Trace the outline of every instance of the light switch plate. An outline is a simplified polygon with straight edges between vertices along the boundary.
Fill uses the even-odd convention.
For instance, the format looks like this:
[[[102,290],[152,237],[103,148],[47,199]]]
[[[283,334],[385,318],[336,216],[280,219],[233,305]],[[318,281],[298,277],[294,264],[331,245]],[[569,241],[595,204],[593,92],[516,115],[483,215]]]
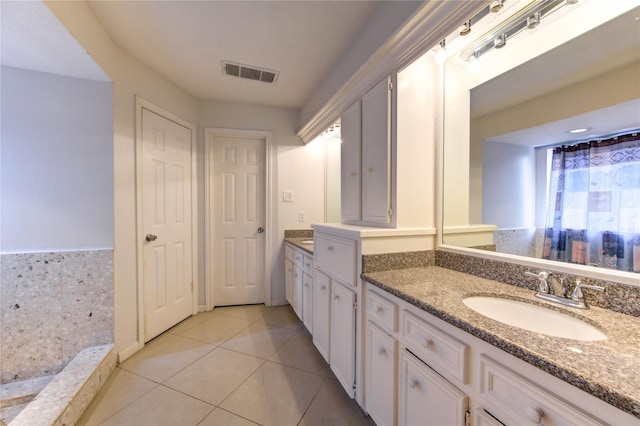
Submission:
[[[293,202],[294,200],[294,192],[292,191],[283,191],[283,202]]]

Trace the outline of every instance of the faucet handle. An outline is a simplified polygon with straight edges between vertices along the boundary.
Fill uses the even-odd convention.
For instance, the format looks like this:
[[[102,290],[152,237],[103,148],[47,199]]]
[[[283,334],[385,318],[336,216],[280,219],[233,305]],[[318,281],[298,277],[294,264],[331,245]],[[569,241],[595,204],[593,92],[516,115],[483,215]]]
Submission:
[[[549,293],[549,285],[548,281],[552,274],[551,272],[547,271],[542,271],[535,273],[529,271],[525,271],[525,275],[534,276],[538,278],[539,282],[539,286],[538,291],[542,293]]]
[[[577,279],[574,289],[572,293],[571,299],[575,301],[580,301],[584,302],[585,300],[584,295],[581,288],[593,289],[591,290],[602,291],[606,289],[601,286],[582,284],[581,280]]]

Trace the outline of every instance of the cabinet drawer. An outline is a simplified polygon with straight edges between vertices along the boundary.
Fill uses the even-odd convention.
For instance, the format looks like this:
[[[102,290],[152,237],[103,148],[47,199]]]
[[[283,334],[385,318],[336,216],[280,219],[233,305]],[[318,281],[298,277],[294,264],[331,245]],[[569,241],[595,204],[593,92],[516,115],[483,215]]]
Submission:
[[[305,254],[303,257],[303,268],[305,272],[306,273],[310,275],[314,274],[313,273],[313,257],[310,255]]]
[[[599,425],[603,423],[588,414],[569,404],[559,396],[533,383],[485,355],[481,355],[480,359],[481,373],[481,392],[484,398],[493,405],[492,412],[498,419],[505,423],[524,424],[563,425]]]
[[[289,243],[285,244],[285,256],[286,258],[292,260],[290,261],[294,261],[294,249]]]
[[[303,268],[304,264],[304,257],[303,253],[299,250],[294,250],[294,261],[295,263],[298,267]]]
[[[455,379],[464,384],[468,384],[468,346],[462,342],[441,331],[408,311],[404,311],[403,328],[403,336],[405,337],[407,348],[436,370],[441,374],[446,377]]]
[[[330,274],[344,283],[349,285],[354,286],[356,281],[356,250],[355,241],[322,235],[316,235],[314,246],[315,265],[323,269]]]
[[[397,332],[397,318],[398,306],[394,303],[373,291],[368,291],[367,294],[366,308],[369,318],[375,321],[378,325],[392,332]]]

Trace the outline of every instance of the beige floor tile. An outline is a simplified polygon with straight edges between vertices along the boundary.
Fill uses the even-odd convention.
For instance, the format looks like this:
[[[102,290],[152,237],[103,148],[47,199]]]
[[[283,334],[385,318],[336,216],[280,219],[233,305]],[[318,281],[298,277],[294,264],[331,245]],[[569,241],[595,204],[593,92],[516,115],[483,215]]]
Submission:
[[[316,375],[278,364],[267,361],[219,406],[224,409],[263,425],[296,425],[299,421],[321,386],[323,379]]]
[[[241,417],[224,410],[220,408],[216,408],[213,412],[204,419],[198,426],[256,426],[256,423],[250,421]]]
[[[292,338],[287,341],[269,360],[292,367],[301,369],[308,372],[325,376],[332,376],[329,366],[315,347],[313,343],[311,334],[302,326]]]
[[[106,420],[102,425],[109,426],[121,425],[126,426],[138,425],[169,426],[197,425],[216,407],[163,386],[158,386],[133,403]]]
[[[169,333],[165,333],[150,342],[140,351],[122,363],[120,367],[126,370],[142,376],[157,382],[162,382],[215,348],[213,346]]]
[[[368,426],[375,426],[375,423],[368,417],[363,414],[355,402],[349,398],[337,380],[328,377],[323,383],[319,391],[299,424],[301,426],[331,425]]]
[[[159,384],[134,374],[120,368],[116,367],[104,385],[87,408],[78,422],[79,425],[96,425],[103,421],[150,391]]]
[[[222,345],[222,347],[246,354],[266,359],[270,357],[295,334],[295,331],[287,328],[273,326],[256,322],[244,330],[234,336]]]
[[[165,385],[184,393],[214,405],[217,405],[232,392],[258,368],[266,361],[262,359],[220,348],[216,348],[163,383]]]
[[[184,320],[167,331],[170,333],[180,335],[191,328],[204,322],[221,314],[220,312],[209,311],[211,312],[201,312]]]
[[[283,305],[285,306],[267,307],[262,308],[262,317],[258,321],[266,324],[288,328],[295,330],[299,329],[302,325],[301,321],[289,305]]]
[[[218,346],[230,338],[248,327],[252,322],[242,318],[237,318],[219,314],[204,322],[193,327],[181,333],[181,336],[207,343],[214,346]]]
[[[261,319],[263,315],[262,312],[265,307],[263,304],[258,304],[256,305],[233,306],[223,307],[219,307],[215,308],[212,312],[216,312],[224,314],[224,315],[236,318],[243,319],[253,322]]]

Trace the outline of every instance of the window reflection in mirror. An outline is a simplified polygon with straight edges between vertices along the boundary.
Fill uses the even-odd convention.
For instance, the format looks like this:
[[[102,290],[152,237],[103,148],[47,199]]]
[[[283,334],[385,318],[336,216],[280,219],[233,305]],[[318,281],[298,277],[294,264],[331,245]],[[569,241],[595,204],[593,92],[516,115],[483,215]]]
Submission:
[[[444,96],[443,241],[445,245],[478,248],[540,259],[543,253],[550,179],[551,151],[555,145],[568,145],[640,128],[640,7],[631,7],[629,2],[592,2],[559,8],[533,30],[524,30],[512,38],[500,49],[493,49],[480,57],[474,70],[460,56],[466,45],[458,39],[457,52],[450,52],[444,68]],[[568,258],[570,262],[598,265],[625,270],[633,269],[633,236],[625,235],[624,243],[632,249],[623,262],[588,257]],[[599,243],[594,243],[592,252],[602,254],[613,246],[602,247],[611,241],[600,234]],[[474,35],[476,40],[500,23],[495,18]],[[640,217],[640,198],[626,200],[626,208],[635,208],[635,216]],[[568,132],[579,127],[587,128],[585,132],[574,134]],[[517,3],[510,13],[516,13]],[[465,44],[474,43],[471,37]],[[554,248],[558,249],[557,237]]]

